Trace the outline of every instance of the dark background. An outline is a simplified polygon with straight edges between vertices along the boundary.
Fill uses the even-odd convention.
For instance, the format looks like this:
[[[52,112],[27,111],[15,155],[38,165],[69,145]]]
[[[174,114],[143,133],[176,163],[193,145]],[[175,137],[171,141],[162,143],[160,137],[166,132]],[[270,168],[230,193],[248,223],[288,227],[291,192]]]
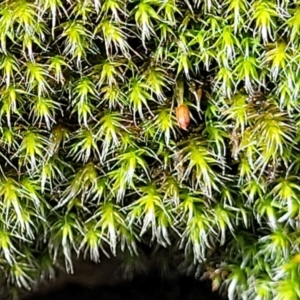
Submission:
[[[33,292],[23,294],[22,300],[109,300],[164,300],[223,300],[226,298],[221,297],[218,292],[211,292],[212,285],[210,280],[205,280],[195,279],[195,273],[191,271],[191,275],[184,275],[179,272],[179,268],[171,267],[163,273],[157,264],[154,266],[150,260],[143,264],[136,263],[134,273],[127,273],[126,279],[124,276],[124,271],[126,267],[123,262],[115,258],[109,259],[105,258],[98,264],[82,260],[75,261],[74,266],[75,271],[74,275],[69,275],[63,272],[63,268],[59,271],[56,279],[51,281],[47,280],[40,283]]]

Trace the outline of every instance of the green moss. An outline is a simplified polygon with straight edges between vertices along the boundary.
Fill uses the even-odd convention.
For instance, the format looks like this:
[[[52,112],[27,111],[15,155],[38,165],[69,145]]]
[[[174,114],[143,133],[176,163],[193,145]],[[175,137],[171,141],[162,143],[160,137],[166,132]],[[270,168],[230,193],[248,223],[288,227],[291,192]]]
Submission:
[[[97,262],[103,252],[129,251],[133,255],[140,253],[139,245],[153,243],[168,247],[182,247],[197,265],[205,262],[206,271],[211,275],[215,288],[220,286],[228,288],[229,299],[290,300],[300,297],[299,258],[299,214],[300,210],[299,167],[299,90],[300,2],[296,1],[238,0],[218,1],[132,0],[68,0],[6,0],[0,4],[0,157],[0,272],[2,280],[10,287],[30,288],[38,278],[59,261],[64,260],[67,271],[72,272],[74,255],[84,255]],[[183,103],[189,108],[191,119],[187,128],[185,123],[180,127],[176,119],[176,107]]]

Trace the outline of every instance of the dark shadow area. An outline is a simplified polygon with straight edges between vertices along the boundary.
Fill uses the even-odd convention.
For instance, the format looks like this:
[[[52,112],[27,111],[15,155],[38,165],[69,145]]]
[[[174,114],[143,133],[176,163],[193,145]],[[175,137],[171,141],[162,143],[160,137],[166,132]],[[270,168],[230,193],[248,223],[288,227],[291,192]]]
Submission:
[[[155,300],[220,300],[225,299],[216,293],[211,292],[211,282],[207,281],[197,281],[192,278],[184,277],[180,277],[169,280],[160,278],[154,274],[149,276],[141,276],[131,281],[124,281],[123,283],[112,286],[102,286],[88,287],[73,283],[68,283],[64,286],[57,289],[55,287],[55,283],[53,283],[53,290],[46,292],[38,292],[22,299],[27,300],[92,300]]]
[[[36,286],[32,292],[24,292],[20,300],[124,300],[211,300],[226,300],[216,292],[212,292],[212,282],[208,280],[195,279],[195,268],[187,276],[187,271],[179,271],[182,269],[177,261],[175,256],[170,256],[172,264],[165,265],[160,252],[160,255],[154,255],[150,260],[148,255],[143,260],[141,256],[133,258],[125,263],[124,259],[114,257],[109,259],[104,256],[99,264],[87,260],[79,259],[74,261],[74,275],[66,274],[62,266],[56,270],[56,276],[55,280],[41,280]]]

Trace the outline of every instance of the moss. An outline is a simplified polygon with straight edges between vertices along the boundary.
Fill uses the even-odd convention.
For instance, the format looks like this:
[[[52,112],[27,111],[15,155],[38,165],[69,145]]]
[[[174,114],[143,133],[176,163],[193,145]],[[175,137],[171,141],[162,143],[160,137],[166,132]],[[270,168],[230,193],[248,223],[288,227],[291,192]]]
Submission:
[[[68,0],[6,0],[0,4],[0,153],[0,277],[3,284],[13,291],[32,288],[41,276],[52,274],[54,265],[62,264],[67,272],[73,273],[74,257],[84,255],[95,262],[106,254],[115,255],[121,251],[135,258],[141,251],[141,245],[155,245],[183,251],[182,260],[187,258],[212,279],[214,289],[225,288],[230,299],[296,299],[300,294],[298,261],[292,258],[299,254],[298,230],[299,202],[299,1],[243,0],[228,1],[166,0]],[[190,121],[181,129],[176,118],[176,108],[185,104],[190,114]]]

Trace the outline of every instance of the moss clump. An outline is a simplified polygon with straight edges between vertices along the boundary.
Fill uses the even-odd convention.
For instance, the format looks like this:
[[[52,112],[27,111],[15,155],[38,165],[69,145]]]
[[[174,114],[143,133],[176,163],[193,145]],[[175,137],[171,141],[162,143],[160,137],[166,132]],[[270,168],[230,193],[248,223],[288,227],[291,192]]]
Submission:
[[[282,300],[300,298],[299,258],[299,213],[300,209],[299,168],[299,53],[300,1],[234,0],[223,1],[197,0],[67,0],[7,0],[0,3],[0,132],[0,264],[1,280],[10,287],[29,289],[40,276],[50,273],[54,265],[63,258],[68,273],[73,271],[72,258],[76,254],[98,261],[102,252],[115,254],[120,250],[136,255],[140,250],[139,245],[152,243],[164,246],[181,247],[196,264],[204,263],[216,289],[221,285],[228,288],[229,299]],[[182,123],[176,119],[176,107],[186,105],[190,114],[190,121]]]

